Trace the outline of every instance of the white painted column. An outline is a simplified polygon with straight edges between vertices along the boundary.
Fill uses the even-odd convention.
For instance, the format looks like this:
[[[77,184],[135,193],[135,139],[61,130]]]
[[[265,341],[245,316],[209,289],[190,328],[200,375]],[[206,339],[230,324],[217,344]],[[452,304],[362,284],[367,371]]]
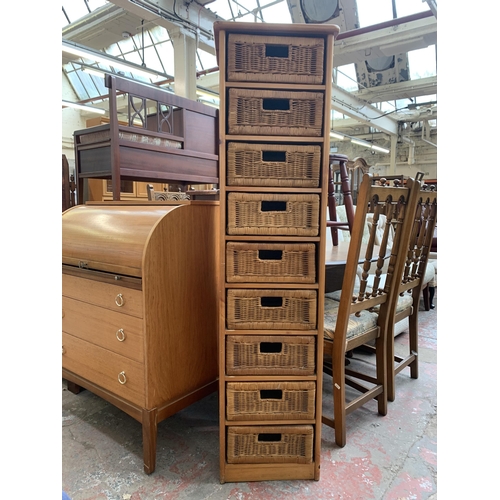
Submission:
[[[177,30],[168,30],[173,43],[174,51],[174,83],[175,93],[179,95],[196,101],[196,40],[193,34],[181,29]]]
[[[388,170],[388,175],[396,175],[396,165],[397,143],[397,139],[398,139],[397,135],[391,135],[390,161],[389,172]]]

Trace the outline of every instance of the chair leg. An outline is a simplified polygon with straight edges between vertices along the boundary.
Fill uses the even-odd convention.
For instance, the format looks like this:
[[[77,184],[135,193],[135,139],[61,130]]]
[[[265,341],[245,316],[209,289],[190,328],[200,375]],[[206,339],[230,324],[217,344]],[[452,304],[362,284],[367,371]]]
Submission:
[[[410,369],[410,375],[412,379],[417,379],[419,375],[418,370],[418,310],[414,310],[414,311],[409,318],[409,344],[410,354],[414,354],[415,358],[409,365]]]
[[[428,286],[427,285],[422,289],[422,293],[424,305],[425,310],[428,311],[431,309],[430,304],[430,291]]]
[[[378,405],[378,413],[384,417],[387,413],[388,400],[387,395],[387,355],[386,342],[383,337],[379,337],[376,341],[376,371],[377,385],[382,386],[382,393],[377,397]],[[391,331],[390,327],[388,331]]]
[[[386,379],[387,387],[387,399],[391,402],[395,400],[395,382],[394,359],[395,354],[394,343],[394,324],[391,324],[388,329],[386,344],[386,348],[387,356],[386,354],[387,381]]]
[[[429,292],[429,305],[430,309],[434,309],[435,307],[433,303],[434,298],[435,294],[435,287],[433,286],[428,286]]]
[[[338,246],[338,229],[332,227],[331,229],[332,241],[332,245],[334,246]]]
[[[346,426],[345,422],[346,418],[345,399],[345,356],[343,352],[341,356],[336,356],[333,362],[334,363],[333,372],[333,396],[334,412],[335,434],[335,438],[336,444],[340,447],[344,447],[346,444]]]

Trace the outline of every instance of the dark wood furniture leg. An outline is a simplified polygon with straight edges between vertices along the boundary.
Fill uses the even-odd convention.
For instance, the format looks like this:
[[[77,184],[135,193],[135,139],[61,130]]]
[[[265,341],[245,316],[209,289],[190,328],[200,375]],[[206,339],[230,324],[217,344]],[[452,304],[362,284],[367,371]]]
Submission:
[[[328,191],[328,202],[329,218],[332,222],[337,220],[336,213],[336,201],[334,193],[334,184],[332,162],[329,166]],[[331,229],[332,242],[333,246],[338,246],[338,232],[337,228],[333,227]]]
[[[433,301],[435,293],[435,287],[431,286],[428,286],[429,294],[429,305],[430,309],[434,309],[435,307],[433,303]]]
[[[67,389],[74,394],[79,394],[84,388],[80,386],[73,382],[67,381]]]
[[[152,410],[143,409],[142,416],[143,440],[144,471],[146,474],[150,474],[155,471],[156,461],[157,435],[157,410],[156,408]]]
[[[430,288],[427,284],[422,290],[422,294],[424,305],[424,307],[425,311],[429,311],[431,308],[430,292]]]

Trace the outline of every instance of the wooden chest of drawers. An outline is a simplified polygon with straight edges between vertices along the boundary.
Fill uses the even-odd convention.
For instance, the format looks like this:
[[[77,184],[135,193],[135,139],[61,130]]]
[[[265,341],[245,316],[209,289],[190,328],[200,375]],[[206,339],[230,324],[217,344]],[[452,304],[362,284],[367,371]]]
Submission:
[[[149,474],[155,470],[157,423],[217,389],[217,262],[218,202],[185,202],[179,205],[81,205],[64,212],[62,225],[63,243],[62,309],[62,373],[72,391],[77,392],[83,387],[90,390],[118,407],[143,424],[144,471]]]

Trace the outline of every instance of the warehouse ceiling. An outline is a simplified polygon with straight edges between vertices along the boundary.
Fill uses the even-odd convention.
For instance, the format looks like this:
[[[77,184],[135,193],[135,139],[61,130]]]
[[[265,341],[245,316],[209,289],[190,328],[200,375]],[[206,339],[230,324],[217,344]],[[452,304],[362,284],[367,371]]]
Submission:
[[[62,32],[63,46],[84,49],[89,56],[81,57],[62,51],[62,69],[81,103],[94,103],[107,94],[102,78],[83,71],[89,67],[109,72],[118,72],[124,76],[175,90],[174,52],[172,38],[179,34],[195,38],[197,48],[196,67],[200,100],[217,105],[218,75],[212,24],[217,20],[229,20],[237,22],[292,23],[326,23],[339,25],[341,31],[335,43],[332,110],[337,129],[348,128],[360,123],[374,130],[391,135],[397,134],[398,123],[425,121],[437,127],[437,78],[436,55],[437,33],[437,6],[435,0],[155,0],[62,0]],[[121,60],[130,63],[134,69],[124,71],[112,64]],[[143,68],[153,70],[157,76],[141,76],[138,71]],[[92,54],[104,54],[108,60],[97,63]]]

